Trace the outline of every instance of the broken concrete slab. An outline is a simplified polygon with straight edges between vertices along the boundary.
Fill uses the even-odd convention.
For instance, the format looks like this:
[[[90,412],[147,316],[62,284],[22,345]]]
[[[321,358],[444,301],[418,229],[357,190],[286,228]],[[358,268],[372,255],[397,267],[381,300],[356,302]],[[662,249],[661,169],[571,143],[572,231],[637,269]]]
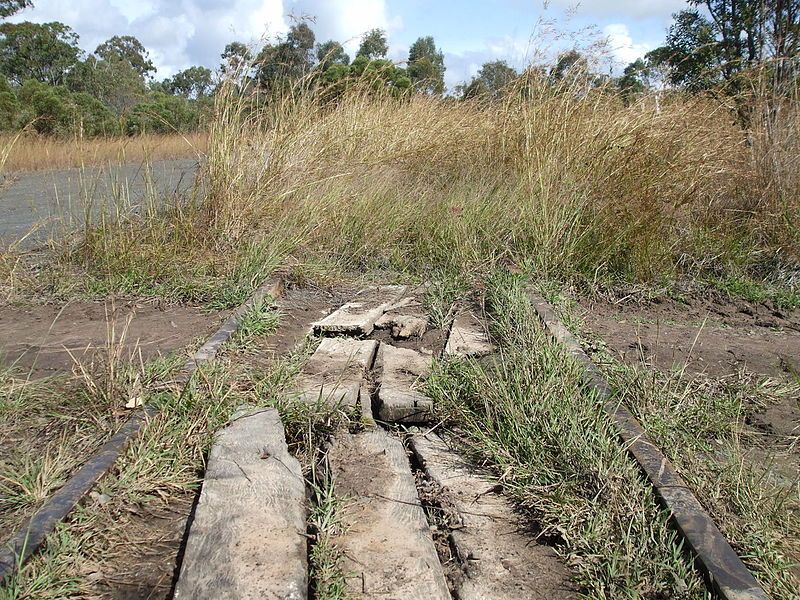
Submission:
[[[179,600],[229,598],[245,599],[270,598],[301,600],[307,597],[307,580],[306,495],[305,484],[299,462],[288,453],[283,427],[277,411],[270,408],[236,419],[219,433],[211,450],[202,490],[187,541],[186,549],[174,597]]]
[[[416,490],[415,482],[404,447],[399,439],[390,436],[379,428],[356,434],[341,434],[334,439],[328,455],[337,494],[349,499],[342,511],[343,534],[334,540],[342,552],[347,594],[351,598],[379,598],[389,600],[450,600],[450,594],[425,515]]]
[[[425,472],[440,489],[444,504],[453,510],[461,521],[451,534],[451,539],[464,569],[464,577],[456,583],[455,596],[462,600],[477,600],[570,599],[580,597],[572,582],[568,568],[552,548],[537,543],[536,539],[526,532],[527,527],[508,499],[503,496],[497,481],[486,471],[472,466],[435,434],[413,436],[411,446]]]
[[[362,336],[369,335],[373,330],[376,322],[392,304],[398,301],[406,292],[406,286],[381,286],[362,291],[357,299],[344,305],[326,317],[313,324],[313,330],[316,335],[334,335],[338,334]]]
[[[331,404],[339,404],[343,406],[356,406],[359,401],[366,371],[372,366],[379,343],[373,340],[357,340],[346,338],[325,338],[302,369],[295,386],[301,400],[312,403],[322,400]],[[368,395],[365,393],[368,406],[370,403]]]
[[[433,356],[414,350],[381,344],[376,363],[379,368],[379,388],[377,396],[377,417],[385,422],[420,423],[430,420],[433,402],[420,391],[424,379],[430,372]]]
[[[493,352],[494,348],[489,340],[485,326],[472,312],[465,312],[458,315],[454,320],[445,349],[445,354],[463,357],[479,357]]]

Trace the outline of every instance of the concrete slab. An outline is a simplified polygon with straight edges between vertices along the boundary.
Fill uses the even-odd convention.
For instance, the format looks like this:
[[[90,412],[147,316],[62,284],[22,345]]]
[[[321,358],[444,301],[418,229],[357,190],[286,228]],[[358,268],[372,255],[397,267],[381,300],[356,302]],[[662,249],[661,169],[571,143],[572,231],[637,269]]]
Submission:
[[[579,597],[578,591],[571,582],[570,573],[563,561],[552,548],[537,543],[536,539],[526,532],[526,525],[515,512],[512,503],[501,494],[497,481],[486,472],[467,463],[440,438],[433,434],[414,436],[411,441],[412,448],[424,470],[441,490],[445,504],[456,512],[462,522],[450,535],[460,561],[464,567],[464,577],[456,583],[455,596],[462,600],[479,600],[570,599]]]
[[[463,357],[479,357],[493,352],[494,348],[490,342],[484,325],[472,312],[465,312],[458,315],[454,321],[445,349],[445,354]]]
[[[420,391],[423,380],[430,372],[433,356],[415,350],[396,347],[382,344],[379,350],[377,362],[380,383],[377,398],[377,415],[379,419],[387,422],[420,423],[430,420],[433,402]]]
[[[276,409],[265,409],[251,415],[238,418],[220,432],[211,450],[204,484],[189,534],[184,558],[174,597],[178,600],[227,598],[238,599],[272,598],[286,600],[301,600],[307,597],[306,489],[299,462],[288,453],[282,424]]]
[[[343,434],[335,438],[328,455],[337,493],[349,499],[342,512],[345,533],[334,540],[343,553],[343,570],[347,573],[346,594],[353,599],[378,598],[385,600],[450,600],[450,594],[425,515],[416,491],[415,482],[404,447],[399,439],[389,436],[379,428],[356,434]]]
[[[354,406],[358,405],[365,373],[372,366],[379,343],[373,340],[364,341],[345,338],[325,338],[311,357],[303,367],[295,385],[300,399],[306,402],[314,403],[322,399],[331,404],[339,403],[343,406]],[[366,405],[370,404],[368,395]]]
[[[406,292],[406,286],[397,286],[393,285],[370,288],[359,293],[360,297],[346,304],[313,325],[314,333],[318,335],[334,335],[341,334],[361,336],[369,335],[373,330],[376,322],[392,304],[398,301]]]

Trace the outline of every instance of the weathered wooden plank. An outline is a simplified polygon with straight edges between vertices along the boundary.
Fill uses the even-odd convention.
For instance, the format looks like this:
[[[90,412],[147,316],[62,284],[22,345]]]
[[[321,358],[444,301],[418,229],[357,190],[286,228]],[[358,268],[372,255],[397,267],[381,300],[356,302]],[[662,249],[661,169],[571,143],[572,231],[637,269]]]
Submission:
[[[552,548],[538,543],[530,534],[526,534],[526,525],[509,501],[502,495],[497,480],[484,470],[474,467],[435,434],[413,436],[411,446],[425,472],[439,489],[442,502],[455,513],[460,522],[450,536],[464,570],[464,577],[456,582],[455,595],[461,600],[502,600],[551,599],[558,600],[578,597],[577,591],[571,581],[569,571],[563,561]]]
[[[301,600],[307,597],[307,571],[306,500],[305,485],[299,462],[288,453],[282,424],[276,409],[265,409],[251,415],[238,418],[220,432],[212,448],[201,494],[190,530],[175,596],[177,600],[226,598],[247,600],[260,598]]]
[[[493,352],[493,346],[490,342],[483,323],[471,312],[465,312],[458,315],[454,320],[445,349],[445,354],[463,357],[478,357]]]
[[[366,371],[372,366],[379,343],[373,340],[357,340],[345,338],[324,338],[312,356],[303,367],[295,385],[300,399],[306,402],[313,403],[323,400],[328,403],[344,406],[355,406],[359,401]],[[371,403],[368,394],[364,393],[366,404]]]
[[[405,296],[399,301],[388,307],[386,311],[375,324],[375,329],[389,329],[393,338],[402,340],[414,337],[422,337],[427,330],[429,322],[421,303],[412,296]]]
[[[445,578],[419,498],[404,447],[399,439],[387,435],[383,430],[373,429],[355,435],[347,434],[336,436],[330,450],[329,459],[337,494],[349,499],[341,512],[346,532],[335,540],[343,553],[348,598],[372,598],[387,600],[449,600],[450,596]]]
[[[313,324],[314,333],[318,335],[332,334],[337,335],[341,334],[362,336],[370,334],[373,330],[376,322],[392,304],[398,301],[406,292],[406,286],[381,286],[362,291],[357,299],[344,305],[323,319]]]
[[[377,365],[379,365],[379,386],[377,406],[378,419],[388,422],[421,423],[430,419],[433,402],[420,391],[424,378],[428,376],[432,362],[432,355],[427,355],[415,350],[396,347],[382,344],[379,350]]]

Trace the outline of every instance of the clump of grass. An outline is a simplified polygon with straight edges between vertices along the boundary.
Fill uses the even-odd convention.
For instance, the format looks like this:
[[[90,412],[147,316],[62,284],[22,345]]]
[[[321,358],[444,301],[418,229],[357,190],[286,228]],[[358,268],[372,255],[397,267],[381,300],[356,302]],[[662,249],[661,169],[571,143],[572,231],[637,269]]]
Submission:
[[[274,305],[274,299],[267,297],[262,297],[253,302],[239,320],[235,331],[227,343],[228,347],[240,351],[247,350],[257,338],[269,335],[276,331],[280,322],[281,315]]]
[[[344,533],[341,513],[344,500],[336,494],[335,485],[326,465],[323,465],[321,474],[317,469],[312,474],[312,479],[310,483],[312,508],[308,520],[309,528],[314,540],[310,555],[309,575],[312,582],[313,595],[316,600],[338,600],[346,597],[346,576],[341,567],[342,553],[335,543],[335,537]]]
[[[661,93],[626,104],[613,88],[554,83],[533,67],[503,99],[495,102],[444,101],[418,94],[400,98],[376,90],[371,81],[349,83],[334,100],[307,80],[268,98],[227,81],[219,88],[201,178],[204,193],[154,204],[153,213],[93,222],[63,254],[65,263],[85,273],[95,294],[114,290],[229,307],[245,294],[259,270],[250,259],[271,265],[324,265],[328,271],[391,270],[426,278],[432,273],[484,274],[500,263],[513,262],[546,279],[583,282],[670,282],[685,275],[721,278],[737,273],[760,280],[764,275],[798,268],[800,239],[797,136],[789,135],[800,128],[800,111],[793,101],[772,118],[754,118],[746,132],[720,103],[708,97]]]
[[[602,402],[582,385],[579,367],[536,326],[535,315],[517,279],[490,279],[486,287],[496,333],[503,346],[500,358],[490,363],[449,361],[438,365],[427,385],[435,404],[458,430],[467,449],[496,470],[510,494],[529,511],[545,535],[559,538],[587,598],[632,597],[657,598],[661,597],[704,598],[705,586],[646,481],[618,441],[615,428],[603,410]]]
[[[580,94],[531,75],[502,102],[486,104],[447,102],[416,96],[401,100],[353,85],[331,105],[307,90],[257,107],[229,86],[218,96],[217,115],[210,135],[208,220],[237,237],[252,231],[292,232],[300,242],[297,252],[326,256],[351,269],[391,268],[424,274],[434,269],[488,272],[496,262],[512,259],[545,276],[555,278],[652,280],[669,279],[681,272],[727,269],[730,262],[752,267],[768,253],[791,263],[793,250],[764,217],[753,197],[764,169],[739,127],[715,102],[699,97],[644,98],[633,106],[625,106],[613,92],[602,89]],[[796,222],[796,207],[783,207],[787,236]],[[759,196],[765,207],[775,199]]]
[[[800,498],[795,481],[788,481],[776,473],[776,465],[770,460],[754,460],[750,455],[754,446],[745,424],[746,415],[775,402],[800,396],[798,384],[764,381],[755,383],[746,375],[717,380],[700,375],[688,376],[685,371],[666,372],[609,362],[605,368],[622,401],[633,411],[651,438],[674,464],[713,516],[717,524],[772,598],[794,598],[800,583],[793,568],[800,554]],[[774,440],[768,452],[774,454],[780,446],[779,440]]]

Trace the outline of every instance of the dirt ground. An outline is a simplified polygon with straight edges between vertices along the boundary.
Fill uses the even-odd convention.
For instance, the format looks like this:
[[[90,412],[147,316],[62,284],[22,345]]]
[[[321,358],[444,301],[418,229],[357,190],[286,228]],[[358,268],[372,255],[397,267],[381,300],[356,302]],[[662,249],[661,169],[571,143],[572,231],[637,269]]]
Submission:
[[[98,596],[115,600],[148,600],[172,597],[176,574],[180,564],[188,522],[191,518],[196,494],[188,493],[168,498],[162,507],[155,510],[143,510],[124,515],[124,523],[119,523],[124,530],[126,540],[115,554],[106,558],[103,565],[98,565],[96,573]],[[313,322],[326,315],[343,302],[349,291],[308,288],[288,288],[277,303],[282,315],[277,331],[257,340],[254,349],[229,356],[235,363],[259,369],[267,369],[276,358],[287,355],[297,348],[309,331]]]
[[[225,315],[221,313],[211,313],[195,307],[179,306],[163,308],[131,301],[116,304],[84,301],[74,301],[63,305],[0,305],[0,365],[14,365],[20,371],[38,377],[71,372],[76,360],[87,360],[96,349],[107,347],[112,326],[115,338],[119,341],[130,317],[130,322],[124,337],[126,357],[134,352],[137,359],[140,350],[144,360],[182,348],[201,338],[205,338],[217,328]]]
[[[607,344],[611,351],[629,363],[644,360],[661,368],[681,367],[686,363],[688,372],[704,372],[712,376],[722,376],[735,373],[742,369],[766,376],[789,376],[800,373],[800,310],[782,311],[770,305],[715,299],[694,299],[683,302],[662,299],[642,304],[581,301],[582,317],[588,329]]]
[[[608,302],[581,301],[582,317],[591,337],[603,340],[613,354],[632,364],[643,361],[662,369],[686,367],[688,374],[703,373],[713,378],[734,377],[742,370],[752,373],[756,378],[767,377],[790,381],[800,377],[800,310],[784,311],[769,305],[709,298],[679,302],[672,300],[655,301],[648,304],[616,304]],[[800,436],[800,397],[783,396],[774,403],[754,410],[745,420],[749,434],[752,459],[765,464],[770,463],[777,470],[796,474],[798,459],[795,445]],[[786,480],[790,482],[796,478],[790,474]]]

